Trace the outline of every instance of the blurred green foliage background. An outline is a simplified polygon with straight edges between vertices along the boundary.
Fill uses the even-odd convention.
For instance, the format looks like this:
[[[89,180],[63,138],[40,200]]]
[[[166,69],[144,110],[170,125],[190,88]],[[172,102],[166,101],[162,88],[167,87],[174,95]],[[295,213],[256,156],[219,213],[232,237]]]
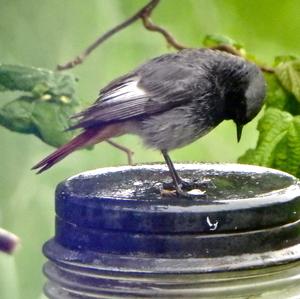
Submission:
[[[22,238],[22,248],[12,257],[0,253],[0,299],[31,299],[42,298],[42,285],[44,281],[41,270],[44,259],[41,252],[42,243],[53,235],[54,219],[53,195],[56,184],[65,178],[84,170],[100,167],[125,164],[127,160],[125,155],[104,142],[92,151],[85,150],[75,153],[45,174],[37,176],[28,169],[53,149],[32,136],[13,133],[0,126],[0,226],[13,232]],[[147,0],[42,0],[0,0],[0,63],[20,64],[51,69],[77,55],[99,35],[123,20],[145,4]],[[227,35],[244,44],[246,49],[263,61],[271,64],[275,55],[299,53],[300,11],[300,2],[296,0],[276,1],[270,0],[162,0],[152,17],[156,22],[171,31],[179,41],[192,47],[199,47],[204,36],[211,33]],[[163,38],[155,33],[148,32],[137,22],[104,44],[82,65],[73,70],[80,80],[78,84],[78,96],[86,106],[94,101],[100,88],[116,77],[128,71],[148,59],[173,50],[168,48]],[[247,149],[254,146],[257,138],[256,123],[257,119],[246,127],[241,142],[237,145],[234,124],[225,122],[207,136],[187,147],[174,151],[171,155],[175,161],[202,161],[233,162]],[[129,145],[135,151],[134,162],[139,163],[162,161],[160,154],[144,148],[137,138],[130,136],[118,138],[120,143]],[[4,104],[16,96],[9,93],[2,93],[0,97],[0,105]]]

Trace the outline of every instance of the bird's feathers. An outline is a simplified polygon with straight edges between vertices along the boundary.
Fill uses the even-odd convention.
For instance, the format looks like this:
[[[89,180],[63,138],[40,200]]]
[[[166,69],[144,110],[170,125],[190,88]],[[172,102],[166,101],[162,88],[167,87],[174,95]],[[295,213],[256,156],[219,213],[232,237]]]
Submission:
[[[39,169],[37,173],[40,173],[48,169],[61,160],[77,149],[86,147],[87,146],[96,144],[112,137],[115,137],[123,134],[126,132],[126,128],[120,124],[114,124],[109,126],[101,128],[91,128],[83,132],[74,138],[66,144],[65,144],[56,150],[41,161],[39,163],[32,167],[32,169]]]
[[[42,160],[34,166],[33,165],[32,169],[39,169],[37,173],[40,173],[48,169],[68,155],[75,150],[86,145],[90,140],[96,136],[97,132],[96,130],[90,130],[84,132],[77,136],[69,142],[66,144],[62,146]]]
[[[184,62],[180,63],[176,61],[177,54],[169,54],[153,60],[143,65],[131,73],[113,81],[108,86],[101,90],[97,101],[89,108],[74,116],[79,121],[70,129],[85,128],[104,125],[108,123],[120,121],[135,118],[140,118],[149,115],[160,113],[190,101],[195,94],[195,90],[204,90],[199,87],[199,77],[203,76],[204,71],[200,68],[196,68],[192,65]]]

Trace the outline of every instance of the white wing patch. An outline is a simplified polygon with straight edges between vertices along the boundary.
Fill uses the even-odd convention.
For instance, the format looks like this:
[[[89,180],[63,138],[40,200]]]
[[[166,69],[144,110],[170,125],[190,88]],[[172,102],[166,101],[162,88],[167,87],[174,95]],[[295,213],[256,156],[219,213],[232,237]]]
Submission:
[[[101,98],[101,102],[108,101],[110,103],[126,101],[134,100],[139,98],[143,98],[147,96],[147,94],[142,88],[138,87],[138,79],[128,81],[121,85],[116,88],[115,88],[108,92],[104,93],[102,97]]]

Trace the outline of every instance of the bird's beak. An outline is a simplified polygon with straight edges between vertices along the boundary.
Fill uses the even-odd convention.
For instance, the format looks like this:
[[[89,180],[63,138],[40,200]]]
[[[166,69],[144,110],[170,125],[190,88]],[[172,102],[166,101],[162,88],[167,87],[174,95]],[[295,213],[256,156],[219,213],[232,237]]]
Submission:
[[[241,138],[243,127],[243,125],[241,124],[236,124],[237,136],[237,141],[239,142]]]

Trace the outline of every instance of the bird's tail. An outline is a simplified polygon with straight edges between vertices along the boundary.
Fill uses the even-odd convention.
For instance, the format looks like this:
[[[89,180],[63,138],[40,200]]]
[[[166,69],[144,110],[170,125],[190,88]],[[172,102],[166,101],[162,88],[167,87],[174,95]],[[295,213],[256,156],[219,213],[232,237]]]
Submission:
[[[59,148],[34,166],[33,165],[32,169],[39,169],[37,174],[41,173],[51,167],[55,164],[63,159],[71,153],[76,150],[90,145],[98,143],[112,137],[120,135],[120,130],[112,125],[107,127],[101,128],[90,128],[85,131],[71,140],[71,141],[64,145]]]

